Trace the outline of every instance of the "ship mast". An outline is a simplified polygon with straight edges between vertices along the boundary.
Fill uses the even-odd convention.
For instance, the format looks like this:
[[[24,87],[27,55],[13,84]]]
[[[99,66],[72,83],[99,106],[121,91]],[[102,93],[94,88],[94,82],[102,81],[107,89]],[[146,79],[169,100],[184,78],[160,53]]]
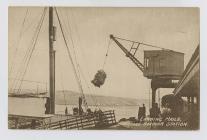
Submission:
[[[49,110],[50,114],[55,114],[55,51],[53,46],[55,39],[55,29],[56,29],[53,25],[53,7],[49,7],[49,84],[50,100],[50,108]]]

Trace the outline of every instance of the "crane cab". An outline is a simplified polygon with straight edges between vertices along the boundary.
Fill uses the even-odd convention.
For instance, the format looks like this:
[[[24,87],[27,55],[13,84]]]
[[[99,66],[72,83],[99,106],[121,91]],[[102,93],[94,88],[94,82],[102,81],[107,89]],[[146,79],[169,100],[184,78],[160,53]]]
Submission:
[[[178,80],[181,76],[183,72],[184,68],[184,53],[177,52],[169,50],[146,50],[148,51],[144,51],[144,76],[148,78],[148,79],[159,78],[171,79]]]

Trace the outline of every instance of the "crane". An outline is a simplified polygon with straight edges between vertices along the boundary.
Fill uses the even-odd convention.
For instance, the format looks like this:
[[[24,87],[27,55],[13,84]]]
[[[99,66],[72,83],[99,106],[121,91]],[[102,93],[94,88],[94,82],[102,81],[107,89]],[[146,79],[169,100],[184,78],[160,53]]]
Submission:
[[[178,80],[181,76],[184,68],[183,69],[184,62],[182,62],[184,58],[184,54],[183,53],[175,52],[174,51],[165,49],[163,52],[161,51],[158,53],[163,53],[165,52],[173,54],[175,53],[179,55],[179,60],[182,60],[180,64],[180,66],[179,70],[176,74],[171,72],[170,76],[167,72],[167,74],[165,73],[162,75],[156,73],[156,74],[149,75],[149,68],[148,63],[150,63],[146,61],[147,59],[145,59],[144,64],[141,63],[135,56],[136,53],[140,45],[144,45],[154,47],[159,48],[163,50],[164,48],[159,47],[147,44],[129,40],[117,37],[116,37],[111,34],[110,37],[117,45],[126,55],[137,67],[144,75],[146,77],[149,79],[151,79],[152,99],[152,106],[150,110],[150,115],[151,117],[155,117],[156,115],[153,111],[156,107],[156,99],[155,101],[156,95],[156,90],[159,88],[174,88],[178,82],[174,80]],[[124,40],[130,42],[132,42],[132,45],[129,51],[117,40]],[[150,60],[153,62],[153,71],[154,69],[154,64],[153,57],[152,59],[148,59]],[[172,68],[174,68],[173,71],[177,70],[176,69],[174,65]],[[169,63],[165,65],[172,65]],[[157,53],[157,51],[153,51],[156,53]],[[173,57],[172,59],[174,59]]]

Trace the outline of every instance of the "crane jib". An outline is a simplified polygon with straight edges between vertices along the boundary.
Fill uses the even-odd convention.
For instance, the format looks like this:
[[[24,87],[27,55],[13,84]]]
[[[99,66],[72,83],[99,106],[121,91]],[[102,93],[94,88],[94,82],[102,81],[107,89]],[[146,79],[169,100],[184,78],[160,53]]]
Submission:
[[[144,65],[136,58],[134,57],[136,56],[134,56],[136,52],[136,50],[133,56],[133,54],[130,54],[132,53],[125,48],[117,39],[115,39],[117,38],[112,35],[110,35],[110,37],[120,48],[126,55],[126,56],[130,58],[137,67],[143,72],[144,72]],[[139,47],[138,45],[137,48]]]

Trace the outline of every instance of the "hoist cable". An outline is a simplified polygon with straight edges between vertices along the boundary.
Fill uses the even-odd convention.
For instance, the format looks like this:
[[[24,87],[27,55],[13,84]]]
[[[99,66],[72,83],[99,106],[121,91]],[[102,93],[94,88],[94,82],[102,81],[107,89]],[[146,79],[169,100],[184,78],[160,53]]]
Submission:
[[[111,42],[111,39],[109,39],[106,53],[104,60],[103,66],[102,67],[103,70],[106,63],[108,56],[109,51]]]

